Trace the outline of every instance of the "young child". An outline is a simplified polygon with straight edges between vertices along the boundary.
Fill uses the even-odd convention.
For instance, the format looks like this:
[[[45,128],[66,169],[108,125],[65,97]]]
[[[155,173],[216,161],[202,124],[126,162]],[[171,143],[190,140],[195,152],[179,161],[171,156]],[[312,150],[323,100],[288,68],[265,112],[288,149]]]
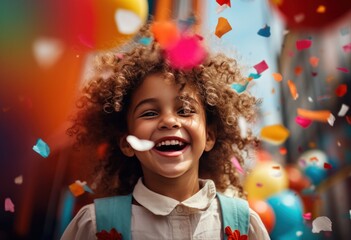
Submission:
[[[98,154],[101,165],[100,178],[100,188],[111,197],[95,200],[95,204],[87,205],[81,209],[66,229],[61,239],[67,240],[80,239],[235,239],[255,239],[263,240],[270,238],[258,215],[248,207],[238,174],[230,161],[234,156],[243,165],[243,154],[258,142],[248,131],[246,139],[241,137],[238,118],[243,117],[248,123],[253,121],[258,101],[247,93],[238,94],[230,86],[234,83],[243,83],[247,80],[242,76],[235,60],[220,54],[207,56],[203,63],[188,70],[173,69],[163,54],[163,50],[156,41],[148,45],[138,45],[124,55],[109,53],[103,55],[97,60],[96,74],[84,89],[84,94],[80,101],[80,109],[69,133],[76,136],[78,144],[96,147],[106,146],[103,153]],[[223,192],[229,188],[234,189],[237,197],[226,197],[218,192]],[[133,145],[153,142],[152,148],[141,149]],[[137,143],[132,143],[127,137],[136,137]]]

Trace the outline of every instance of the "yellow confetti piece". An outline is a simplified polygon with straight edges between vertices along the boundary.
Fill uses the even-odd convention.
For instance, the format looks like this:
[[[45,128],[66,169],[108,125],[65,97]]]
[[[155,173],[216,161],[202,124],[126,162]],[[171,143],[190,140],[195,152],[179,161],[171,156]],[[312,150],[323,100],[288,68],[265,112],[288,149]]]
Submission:
[[[317,67],[319,62],[319,58],[315,57],[310,57],[309,61],[312,67]]]
[[[289,80],[287,81],[288,85],[291,95],[295,101],[297,99],[299,95],[298,95],[296,87],[293,81]]]
[[[316,111],[303,109],[298,107],[297,112],[298,115],[307,119],[324,122],[327,122],[331,114],[332,113],[328,110],[320,110]]]
[[[227,19],[222,17],[219,17],[218,20],[217,27],[216,25],[215,35],[220,38],[225,34],[231,30],[232,30],[232,28]]]
[[[272,125],[263,127],[260,134],[262,139],[263,140],[273,144],[277,145],[281,144],[286,141],[290,134],[289,130],[284,127],[284,126],[280,124],[275,124],[277,125]]]
[[[69,188],[72,193],[75,197],[77,197],[83,194],[85,191],[82,185],[81,185],[77,183],[72,183],[74,184],[69,185]]]
[[[273,73],[272,75],[275,81],[280,82],[281,82],[283,78],[281,74],[279,73]]]
[[[326,7],[323,5],[319,5],[317,9],[316,10],[317,13],[325,13],[326,11]]]

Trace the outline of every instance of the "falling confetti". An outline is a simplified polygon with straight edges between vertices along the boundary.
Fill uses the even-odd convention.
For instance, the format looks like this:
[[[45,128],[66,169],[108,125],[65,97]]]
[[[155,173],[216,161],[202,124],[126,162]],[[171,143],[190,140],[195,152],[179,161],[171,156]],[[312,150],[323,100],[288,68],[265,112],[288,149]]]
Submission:
[[[263,28],[259,29],[260,30],[256,33],[259,35],[263,37],[270,37],[271,33],[270,32],[270,27],[267,25],[266,24]]]
[[[301,231],[296,231],[296,236],[299,237],[303,235],[303,232]]]
[[[232,89],[234,89],[237,93],[241,93],[246,90],[248,83],[247,81],[247,83],[243,85],[241,84],[234,84],[232,85]]]
[[[351,51],[351,43],[347,44],[342,47],[344,52],[346,53],[350,53]]]
[[[297,108],[297,114],[302,117],[306,119],[314,120],[316,121],[327,122],[330,115],[332,115],[330,111],[326,110],[322,110],[316,111],[308,110],[300,108]]]
[[[311,220],[312,214],[309,212],[303,214],[303,218],[306,220]]]
[[[312,67],[317,67],[319,63],[319,58],[315,57],[310,57],[309,61]]]
[[[344,96],[347,92],[347,85],[345,84],[341,84],[336,88],[335,93],[338,97],[340,97]]]
[[[221,38],[223,35],[232,30],[232,28],[227,19],[222,17],[219,17],[218,20],[217,27],[216,25],[215,35],[219,38]]]
[[[316,10],[317,13],[325,13],[326,11],[326,7],[323,5],[319,5],[317,9]]]
[[[328,163],[324,163],[323,167],[326,169],[332,169],[332,165]]]
[[[303,69],[301,66],[296,66],[294,70],[296,76],[298,76],[302,73]]]
[[[261,77],[261,75],[259,74],[254,73],[250,73],[248,78],[252,80],[253,79],[257,79]]]
[[[286,155],[287,153],[287,149],[285,147],[281,147],[280,146],[279,151],[281,155]]]
[[[279,73],[273,73],[272,75],[275,81],[280,82],[284,79],[283,78],[281,74]]]
[[[224,4],[225,5],[219,5],[216,10],[216,14],[218,14],[222,12],[223,11],[228,8],[228,5]]]
[[[18,185],[21,185],[23,182],[23,176],[21,175],[19,176],[14,179],[14,183]]]
[[[145,140],[138,139],[138,138],[132,135],[128,135],[126,139],[127,141],[131,146],[134,150],[141,151],[146,151],[150,150],[154,147],[155,143],[153,141]]]
[[[175,22],[171,21],[156,21],[152,23],[151,28],[151,32],[152,32],[155,39],[160,45],[163,48],[173,47],[180,38],[180,33],[177,26]]]
[[[330,114],[327,120],[327,121],[329,124],[329,125],[333,126],[335,121],[335,118],[333,114]]]
[[[309,127],[311,125],[312,121],[309,119],[304,118],[300,116],[298,116],[295,118],[295,122],[302,127],[305,128]]]
[[[305,15],[302,13],[300,14],[298,14],[294,16],[294,19],[296,23],[300,23],[305,19]]]
[[[182,36],[175,46],[165,49],[166,58],[171,66],[176,69],[190,69],[201,64],[206,57],[207,53],[203,46],[202,46],[200,38],[195,35],[193,36]]]
[[[238,160],[234,157],[232,157],[231,161],[234,166],[238,171],[239,172],[242,174],[244,174],[244,171],[241,166]]]
[[[302,50],[310,48],[312,44],[312,41],[308,39],[303,39],[305,40],[297,40],[296,42],[296,46],[297,50],[301,51]]]
[[[351,116],[346,116],[346,119],[349,125],[350,124],[351,126]]]
[[[141,44],[146,45],[150,45],[152,41],[152,38],[145,37],[141,37],[143,38],[140,38],[138,42]]]
[[[337,67],[336,69],[342,72],[348,73],[350,71],[346,68],[342,67]]]
[[[349,109],[349,106],[344,104],[342,104],[341,108],[338,113],[338,116],[341,117],[345,116],[345,115]]]
[[[246,138],[247,136],[247,128],[248,130],[247,122],[244,117],[239,116],[238,121],[238,125],[240,129],[240,134],[241,138]]]
[[[217,3],[222,6],[223,5],[225,4],[229,6],[230,7],[231,7],[231,3],[230,0],[216,0]]]
[[[323,216],[321,217],[317,217],[314,221],[313,219],[312,226],[312,232],[315,233],[319,233],[321,231],[332,231],[332,223],[330,219],[327,217]]]
[[[45,68],[49,68],[53,66],[60,58],[62,55],[64,51],[64,46],[63,42],[58,39],[52,38],[43,37],[35,40],[33,44],[33,54],[35,59],[40,67]]]
[[[292,97],[295,101],[299,96],[299,94],[297,92],[296,86],[294,82],[290,80],[289,79],[287,83]]]
[[[262,60],[261,62],[253,66],[255,68],[257,72],[257,74],[261,74],[263,72],[268,69],[268,66],[266,62],[264,61],[266,60]]]
[[[43,157],[46,158],[48,157],[50,153],[50,149],[48,145],[41,139],[39,138],[36,143],[36,145],[34,145],[32,149]]]
[[[262,139],[263,140],[276,145],[281,144],[288,138],[290,133],[288,129],[286,129],[283,125],[279,124],[275,124],[277,125],[272,125],[263,127],[260,134]]]
[[[13,212],[15,211],[15,207],[11,199],[10,198],[6,198],[5,201],[5,211]]]
[[[70,185],[69,184],[69,188],[72,194],[76,197],[80,196],[81,195],[85,192],[84,188],[81,184],[74,182],[76,183],[74,183]]]

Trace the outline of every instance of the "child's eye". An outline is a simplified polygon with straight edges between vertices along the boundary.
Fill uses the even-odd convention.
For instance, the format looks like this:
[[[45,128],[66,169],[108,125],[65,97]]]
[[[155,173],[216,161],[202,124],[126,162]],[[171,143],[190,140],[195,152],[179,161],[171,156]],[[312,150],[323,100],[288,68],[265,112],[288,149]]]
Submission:
[[[179,110],[178,109],[178,114],[182,116],[190,116],[194,114],[195,113],[197,112],[193,109],[189,108],[183,108]]]
[[[143,113],[139,116],[142,117],[152,117],[157,116],[157,112],[153,111],[147,111]]]

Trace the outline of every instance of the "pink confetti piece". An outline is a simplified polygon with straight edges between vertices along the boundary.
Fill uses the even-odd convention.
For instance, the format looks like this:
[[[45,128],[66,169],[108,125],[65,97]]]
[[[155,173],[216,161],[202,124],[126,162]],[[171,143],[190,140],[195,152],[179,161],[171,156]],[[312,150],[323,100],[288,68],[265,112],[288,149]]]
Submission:
[[[349,70],[346,68],[342,67],[338,67],[337,70],[347,73],[349,73]]]
[[[11,199],[10,198],[6,198],[5,201],[5,211],[13,212],[15,211],[14,207],[15,207]]]
[[[165,50],[166,57],[173,68],[180,69],[190,69],[202,63],[207,55],[206,51],[200,43],[199,37],[195,36],[190,37],[186,36],[181,38],[176,44],[176,45],[172,47]]]
[[[303,39],[305,40],[297,40],[296,42],[296,46],[297,50],[301,51],[301,50],[310,48],[312,44],[312,41],[307,39]]]
[[[309,211],[308,213],[304,213],[303,216],[304,219],[307,220],[311,220],[312,215]]]
[[[238,171],[239,172],[242,174],[244,174],[244,171],[241,166],[237,159],[234,157],[232,157],[231,161],[232,163]]]
[[[312,121],[309,119],[304,118],[300,116],[298,116],[295,118],[295,122],[302,127],[305,128],[309,127],[311,125]]]
[[[255,70],[256,68],[257,74],[261,74],[263,72],[268,69],[268,66],[266,62],[264,61],[266,60],[262,60],[262,61],[254,66]]]
[[[351,43],[347,44],[342,47],[344,52],[346,53],[350,53],[351,51]]]

